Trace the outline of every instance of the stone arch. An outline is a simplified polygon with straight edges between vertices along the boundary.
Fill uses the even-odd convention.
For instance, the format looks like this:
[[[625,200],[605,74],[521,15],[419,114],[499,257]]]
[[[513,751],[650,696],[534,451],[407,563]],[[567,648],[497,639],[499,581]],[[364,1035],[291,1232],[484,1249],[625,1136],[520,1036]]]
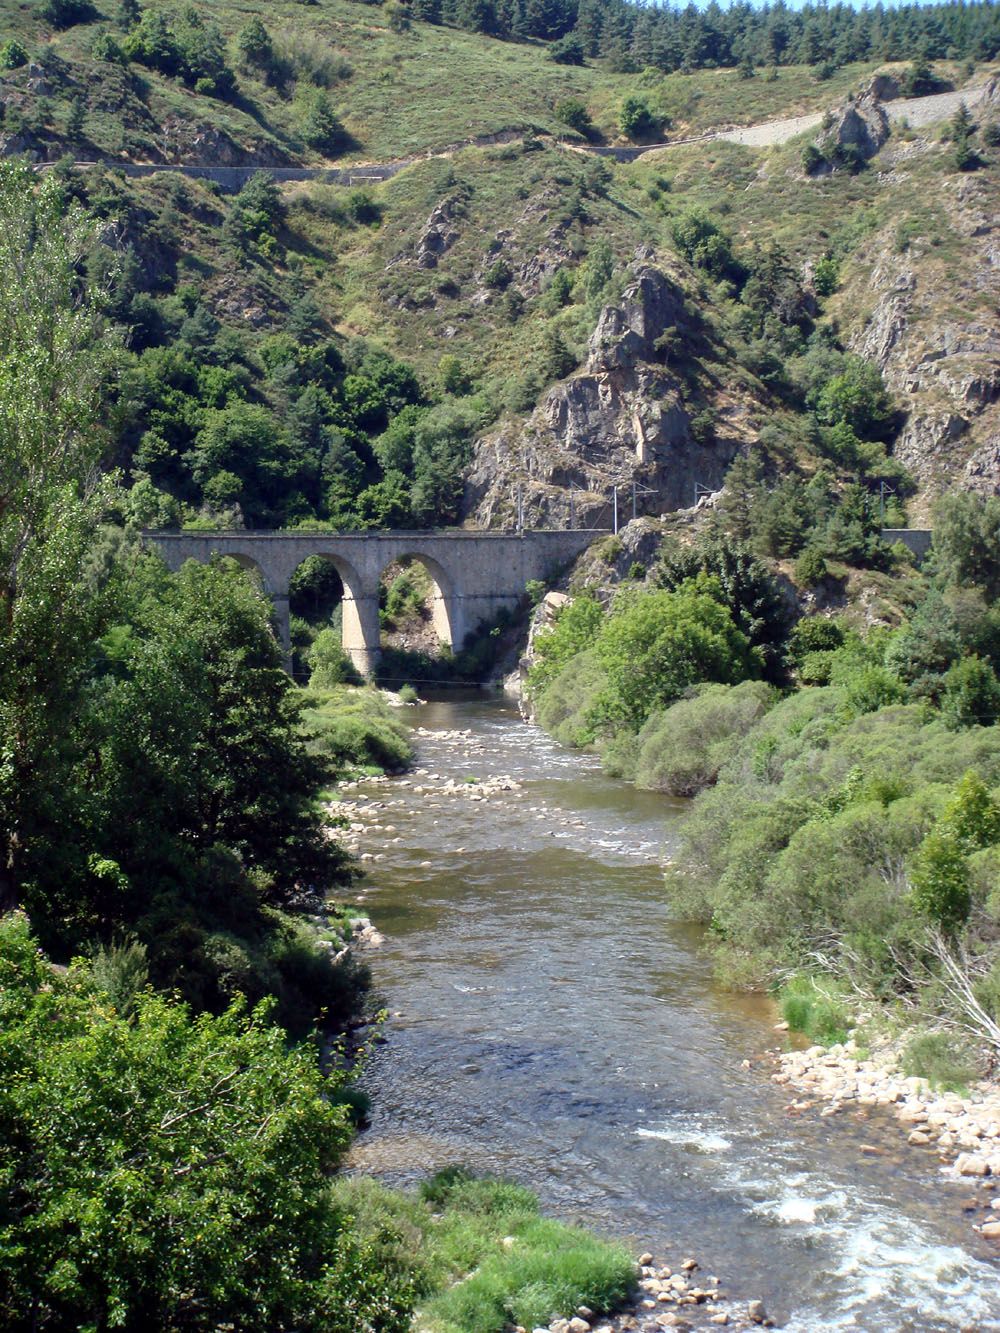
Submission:
[[[442,646],[461,648],[465,635],[465,627],[462,621],[461,600],[454,577],[437,559],[422,552],[417,547],[413,549],[404,549],[394,552],[392,560],[387,562],[380,573],[380,578],[391,563],[406,561],[420,564],[426,571],[432,583],[430,608],[432,625]]]
[[[273,580],[259,561],[249,554],[239,551],[224,550],[213,553],[219,558],[231,560],[245,570],[254,574],[258,577],[262,591],[268,596],[273,598],[276,588]]]
[[[289,576],[307,559],[316,558],[325,561],[336,570],[342,584],[342,647],[357,670],[366,675],[371,674],[376,664],[380,650],[377,589],[367,589],[356,567],[341,555],[327,550],[308,550],[297,563]]]

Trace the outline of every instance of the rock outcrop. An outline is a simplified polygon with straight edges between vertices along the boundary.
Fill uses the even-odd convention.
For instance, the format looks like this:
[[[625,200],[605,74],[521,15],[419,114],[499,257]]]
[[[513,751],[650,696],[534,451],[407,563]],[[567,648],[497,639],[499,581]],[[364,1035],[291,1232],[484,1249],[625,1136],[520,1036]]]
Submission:
[[[829,167],[866,161],[875,156],[890,137],[889,117],[875,93],[867,92],[860,97],[834,109],[823,123],[820,135],[815,141],[816,145]]]
[[[943,487],[954,486],[1000,495],[1000,329],[992,315],[1000,301],[1000,228],[992,205],[993,191],[986,182],[963,178],[945,184],[938,199],[952,233],[966,239],[966,257],[960,269],[935,262],[941,235],[928,223],[926,232],[880,234],[870,246],[871,264],[856,292],[848,294],[847,301],[869,301],[870,317],[850,338],[851,349],[876,362],[906,417],[894,451],[929,496]]]
[[[668,364],[696,338],[696,324],[677,282],[647,248],[638,252],[621,301],[603,308],[589,342],[584,370],[556,384],[525,422],[505,425],[478,441],[465,492],[465,512],[479,526],[502,526],[516,519],[518,492],[527,526],[611,526],[616,486],[621,519],[631,512],[634,492],[637,510],[661,512],[691,504],[697,487],[717,489],[740,441],[726,432],[725,405],[720,404],[714,431],[693,427],[682,380]]]

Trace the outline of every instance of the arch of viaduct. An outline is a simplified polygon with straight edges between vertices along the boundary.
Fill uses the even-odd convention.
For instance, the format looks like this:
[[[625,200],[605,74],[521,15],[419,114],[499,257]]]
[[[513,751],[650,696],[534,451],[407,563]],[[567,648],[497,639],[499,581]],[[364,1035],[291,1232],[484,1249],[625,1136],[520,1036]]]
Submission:
[[[380,577],[388,565],[407,556],[423,563],[436,586],[432,607],[434,625],[442,642],[460,648],[469,634],[482,624],[492,622],[501,611],[516,608],[530,580],[545,580],[574,558],[599,534],[597,530],[495,532],[456,530],[432,532],[324,533],[259,531],[247,532],[145,532],[144,539],[157,549],[174,572],[190,559],[207,563],[213,556],[228,557],[256,571],[273,605],[276,627],[287,658],[290,654],[289,590],[292,574],[304,560],[315,555],[333,563],[343,583],[343,647],[359,671],[371,675],[381,654],[378,603]]]

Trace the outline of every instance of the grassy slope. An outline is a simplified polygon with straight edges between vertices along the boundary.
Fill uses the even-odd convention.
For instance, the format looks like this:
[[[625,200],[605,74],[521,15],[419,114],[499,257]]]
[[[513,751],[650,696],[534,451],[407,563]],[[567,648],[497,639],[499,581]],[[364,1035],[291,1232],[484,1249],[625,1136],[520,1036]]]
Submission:
[[[764,151],[718,142],[655,152],[626,167],[612,165],[605,194],[587,188],[595,159],[556,148],[525,154],[512,145],[467,149],[418,163],[372,193],[384,210],[380,228],[351,224],[343,189],[312,184],[287,188],[290,215],[284,255],[271,266],[235,273],[218,237],[223,204],[201,185],[188,185],[197,207],[184,211],[178,281],[193,283],[226,322],[274,328],[294,297],[310,291],[331,325],[346,335],[363,334],[412,362],[430,383],[443,353],[454,354],[496,403],[526,367],[538,366],[542,340],[555,324],[572,351],[581,356],[593,319],[577,284],[574,303],[555,315],[538,307],[539,276],[520,272],[536,255],[578,277],[598,238],[607,239],[621,264],[641,242],[669,250],[669,219],[692,205],[710,209],[742,246],[776,241],[801,262],[833,251],[841,260],[841,285],[825,311],[845,339],[862,332],[876,305],[871,272],[879,262],[903,253],[919,266],[922,299],[909,325],[933,333],[943,317],[993,317],[994,294],[975,273],[976,238],[956,215],[956,198],[975,194],[981,214],[997,216],[996,168],[959,178],[933,136],[897,131],[870,170],[807,180],[800,169],[801,141]],[[712,125],[773,119],[829,106],[862,81],[872,67],[847,67],[822,84],[805,67],[740,81],[732,71],[627,75],[554,65],[542,49],[419,24],[403,35],[388,32],[379,9],[347,0],[238,6],[223,0],[204,0],[200,11],[219,25],[229,42],[240,93],[232,104],[197,95],[177,82],[133,66],[130,75],[95,63],[88,54],[101,23],[53,34],[24,3],[0,19],[0,39],[16,33],[51,74],[48,98],[49,156],[57,156],[70,97],[83,93],[87,102],[86,139],[77,156],[188,157],[204,153],[192,126],[221,131],[258,160],[320,160],[296,141],[294,86],[278,91],[238,67],[232,41],[251,13],[261,12],[279,48],[296,49],[300,66],[340,65],[353,71],[330,89],[334,103],[356,142],[350,158],[384,160],[526,125],[559,132],[552,106],[565,95],[583,99],[606,140],[614,140],[621,97],[637,91],[670,116],[675,136]],[[435,204],[458,197],[455,244],[432,271],[413,263],[415,245]],[[517,317],[481,282],[500,234],[525,306]],[[0,90],[29,114],[39,98],[25,68],[3,75]],[[126,186],[154,216],[167,205],[167,181],[160,179]],[[760,400],[759,388],[721,349],[728,387]],[[694,300],[711,320],[719,296],[711,284],[691,282]],[[941,387],[929,381],[921,390],[921,407],[947,406]],[[943,67],[940,72],[960,83],[969,72]],[[98,0],[108,22],[115,0]]]
[[[116,0],[97,0],[102,21],[56,33],[35,16],[34,6],[23,2],[0,18],[0,40],[15,34],[47,69],[58,61],[66,79],[52,90],[51,136],[58,137],[65,124],[64,103],[77,94],[88,103],[87,145],[95,155],[118,156],[123,150],[136,160],[174,160],[175,150],[191,146],[182,135],[163,134],[164,123],[174,120],[217,127],[260,154],[311,162],[323,160],[297,140],[292,89],[276,89],[240,66],[233,41],[251,13],[261,14],[279,51],[297,51],[307,68],[328,59],[347,64],[354,73],[334,83],[330,94],[355,143],[349,159],[381,161],[442,148],[482,135],[529,126],[545,132],[567,133],[552,111],[557,102],[570,96],[584,102],[605,141],[621,141],[617,121],[622,96],[637,92],[669,118],[671,136],[722,124],[740,125],[822,109],[859,85],[875,65],[848,65],[821,83],[807,67],[782,67],[773,78],[738,79],[732,69],[661,76],[650,70],[637,75],[611,74],[601,66],[564,67],[550,61],[543,46],[509,43],[418,22],[407,32],[395,35],[385,27],[380,7],[343,0],[319,0],[314,6],[297,3],[234,4],[227,0],[202,0],[198,11],[223,31],[240,87],[233,104],[202,96],[152,71],[137,69],[143,86],[133,91],[116,71],[90,57],[94,36],[114,18]],[[27,70],[6,75],[8,85],[24,87]]]

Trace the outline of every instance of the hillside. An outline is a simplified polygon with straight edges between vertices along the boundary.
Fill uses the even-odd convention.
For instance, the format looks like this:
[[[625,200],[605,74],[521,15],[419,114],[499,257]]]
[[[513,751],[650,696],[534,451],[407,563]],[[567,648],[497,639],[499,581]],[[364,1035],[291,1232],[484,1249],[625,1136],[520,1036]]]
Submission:
[[[613,486],[646,513],[672,511],[721,486],[732,460],[749,456],[776,511],[758,543],[778,560],[815,545],[846,566],[885,563],[869,546],[888,498],[890,525],[921,524],[942,487],[999,488],[995,398],[999,387],[996,271],[997,101],[991,66],[969,59],[886,63],[813,58],[811,64],[682,69],[601,55],[564,65],[538,40],[508,41],[416,18],[420,10],[328,0],[250,10],[212,0],[199,10],[98,6],[87,21],[51,23],[53,6],[20,5],[1,32],[4,149],[47,161],[107,224],[93,266],[108,274],[114,314],[128,330],[131,364],[122,384],[116,461],[134,483],[132,517],[145,524],[396,526],[513,522],[518,487],[529,522],[609,524]],[[114,163],[256,166],[396,163],[385,181],[251,181],[239,195],[168,171],[137,179],[115,172]],[[968,88],[971,117],[909,127],[902,93]],[[810,115],[826,118],[787,142],[734,142],[705,134]],[[666,135],[668,146],[619,162],[606,149]],[[844,501],[859,505],[864,541],[827,536],[851,525]],[[109,166],[70,172],[68,158],[105,160]]]

